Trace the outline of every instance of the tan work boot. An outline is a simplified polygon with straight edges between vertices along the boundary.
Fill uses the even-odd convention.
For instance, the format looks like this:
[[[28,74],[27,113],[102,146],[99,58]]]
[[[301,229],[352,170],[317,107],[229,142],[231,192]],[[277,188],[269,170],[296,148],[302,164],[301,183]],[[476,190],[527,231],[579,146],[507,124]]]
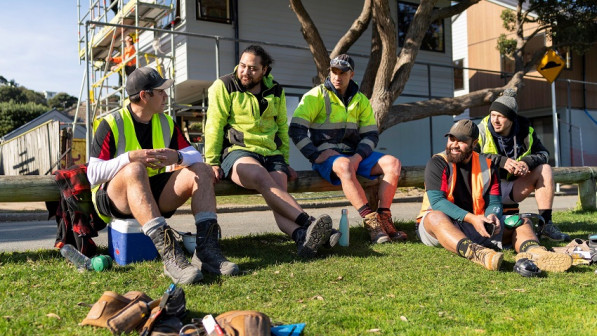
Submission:
[[[382,228],[387,234],[391,239],[393,241],[397,241],[402,242],[406,241],[408,237],[406,233],[402,231],[397,231],[395,227],[392,219],[390,213],[386,212],[378,213],[378,217],[381,224]]]
[[[563,272],[569,269],[572,265],[573,260],[571,256],[563,253],[551,252],[542,246],[535,246],[524,252],[518,253],[515,258],[516,261],[523,258],[526,258],[533,261],[540,270],[551,272]]]
[[[503,253],[494,250],[474,243],[470,245],[465,257],[470,260],[485,267],[486,269],[495,271],[499,270],[499,268],[503,259]]]
[[[373,212],[367,215],[366,215],[363,222],[365,227],[369,233],[372,244],[377,244],[386,243],[391,241],[391,239],[383,229],[381,222],[377,213]]]

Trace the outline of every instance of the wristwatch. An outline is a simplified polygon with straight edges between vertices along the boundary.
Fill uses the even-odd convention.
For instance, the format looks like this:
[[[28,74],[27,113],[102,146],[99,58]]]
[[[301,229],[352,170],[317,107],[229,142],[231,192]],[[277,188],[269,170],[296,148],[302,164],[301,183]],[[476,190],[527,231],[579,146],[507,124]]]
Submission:
[[[179,151],[177,151],[178,156],[178,160],[177,164],[179,165],[182,164],[183,160],[183,156],[181,152]]]

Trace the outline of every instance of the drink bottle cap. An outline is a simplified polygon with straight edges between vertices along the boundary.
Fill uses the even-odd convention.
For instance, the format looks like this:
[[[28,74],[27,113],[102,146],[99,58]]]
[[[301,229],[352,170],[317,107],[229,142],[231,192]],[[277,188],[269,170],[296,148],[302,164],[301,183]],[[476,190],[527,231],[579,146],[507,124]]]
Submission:
[[[110,269],[112,266],[112,259],[110,256],[104,255],[101,255],[94,257],[91,259],[91,263],[92,267],[95,271],[99,272]]]

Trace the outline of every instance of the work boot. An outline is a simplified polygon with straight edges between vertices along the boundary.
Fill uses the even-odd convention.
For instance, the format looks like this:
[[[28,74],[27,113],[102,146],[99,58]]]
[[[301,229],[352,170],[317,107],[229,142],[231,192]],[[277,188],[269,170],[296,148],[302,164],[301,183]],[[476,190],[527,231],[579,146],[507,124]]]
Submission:
[[[569,269],[572,265],[573,260],[571,256],[563,253],[551,252],[542,246],[534,246],[525,252],[518,253],[515,258],[516,261],[523,258],[526,258],[534,262],[540,270],[551,272],[563,272]]]
[[[554,225],[552,221],[549,221],[539,228],[539,235],[542,236],[546,237],[551,240],[554,241],[563,241],[567,242],[571,241],[571,239],[569,235],[561,232],[559,228]]]
[[[327,215],[322,215],[316,220],[311,222],[311,223],[307,228],[301,227],[297,234],[296,242],[298,247],[297,252],[298,255],[303,258],[311,258],[316,255],[318,248],[329,242],[332,231],[332,219]]]
[[[494,250],[474,243],[468,246],[469,248],[465,256],[468,259],[472,261],[485,267],[486,269],[495,271],[499,270],[499,268],[503,259],[503,253]]]
[[[223,275],[235,275],[239,273],[239,269],[238,265],[227,260],[223,255],[219,244],[220,230],[219,224],[214,219],[195,224],[197,228],[196,247],[191,262],[195,266],[203,270],[214,274]]]
[[[173,230],[167,225],[165,225],[158,228],[149,236],[153,242],[162,259],[164,266],[164,273],[172,279],[176,284],[190,284],[198,282],[202,280],[203,276],[200,270],[188,262],[182,249],[175,238]]]
[[[381,220],[380,222],[379,216],[375,211],[365,216],[364,221],[364,225],[369,233],[372,244],[378,244],[390,242],[391,240],[387,233],[383,230]]]
[[[386,212],[378,213],[379,217],[379,220],[381,224],[382,228],[390,238],[393,241],[403,242],[407,240],[407,235],[405,232],[396,230],[395,226],[390,213]]]
[[[329,238],[323,245],[323,247],[328,249],[332,248],[337,244],[340,239],[342,235],[342,233],[336,229],[332,228],[331,231]],[[310,215],[309,224],[310,226],[315,220],[316,222],[316,218]],[[309,226],[304,226],[305,229],[309,228],[307,227]]]

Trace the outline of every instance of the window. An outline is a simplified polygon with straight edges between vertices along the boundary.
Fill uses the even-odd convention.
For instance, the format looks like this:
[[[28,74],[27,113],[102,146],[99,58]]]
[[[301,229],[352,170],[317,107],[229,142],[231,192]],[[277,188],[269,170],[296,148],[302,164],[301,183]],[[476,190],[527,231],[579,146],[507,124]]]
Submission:
[[[439,52],[445,52],[444,37],[444,23],[442,18],[431,23],[421,43],[421,50],[425,50]],[[412,21],[418,6],[417,4],[402,2],[398,2],[398,40],[399,46],[403,46],[405,41],[407,31],[409,26]]]
[[[464,88],[464,74],[463,65],[464,59],[461,59],[453,61],[454,81],[454,90],[463,90]]]
[[[197,19],[200,20],[211,21],[225,23],[231,23],[231,17],[230,0],[197,0]]]

